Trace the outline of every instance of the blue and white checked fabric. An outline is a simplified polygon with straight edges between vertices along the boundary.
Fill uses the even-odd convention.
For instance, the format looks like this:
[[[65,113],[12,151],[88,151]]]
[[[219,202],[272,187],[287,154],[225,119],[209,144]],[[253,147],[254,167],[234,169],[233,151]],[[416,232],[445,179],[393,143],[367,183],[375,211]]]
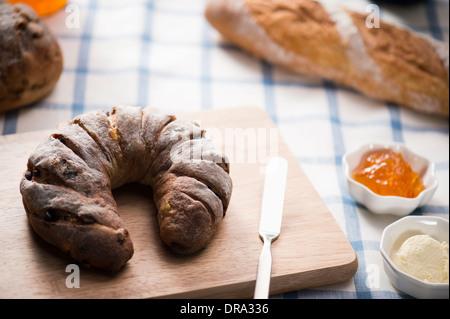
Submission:
[[[351,90],[326,82],[297,75],[254,58],[223,39],[209,25],[202,14],[207,0],[72,0],[66,9],[44,19],[59,40],[64,54],[64,71],[54,91],[44,100],[34,105],[0,115],[0,131],[3,135],[52,128],[58,123],[90,110],[107,109],[116,104],[153,106],[175,113],[253,105],[265,109],[277,125],[283,137],[326,204],[358,255],[359,268],[353,279],[345,283],[273,296],[279,298],[409,298],[393,287],[384,273],[379,247],[382,230],[398,217],[374,215],[355,203],[346,190],[340,159],[345,152],[368,142],[400,142],[435,162],[440,185],[437,192],[428,205],[415,211],[413,215],[435,215],[449,219],[449,120],[420,114],[397,106],[371,100]],[[383,18],[445,41],[449,41],[449,0],[430,0],[410,7],[381,7],[381,13]],[[363,12],[370,2],[363,0],[346,0],[344,4]]]

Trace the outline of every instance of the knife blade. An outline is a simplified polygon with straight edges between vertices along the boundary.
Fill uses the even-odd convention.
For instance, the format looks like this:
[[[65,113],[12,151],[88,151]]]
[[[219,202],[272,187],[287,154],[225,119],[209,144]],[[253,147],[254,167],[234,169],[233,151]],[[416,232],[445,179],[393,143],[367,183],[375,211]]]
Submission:
[[[280,235],[285,193],[288,165],[286,159],[280,157],[276,157],[269,160],[265,172],[265,178],[260,220],[259,235],[263,242],[263,246],[259,260],[254,297],[256,299],[267,299],[269,295],[272,263],[271,245]]]

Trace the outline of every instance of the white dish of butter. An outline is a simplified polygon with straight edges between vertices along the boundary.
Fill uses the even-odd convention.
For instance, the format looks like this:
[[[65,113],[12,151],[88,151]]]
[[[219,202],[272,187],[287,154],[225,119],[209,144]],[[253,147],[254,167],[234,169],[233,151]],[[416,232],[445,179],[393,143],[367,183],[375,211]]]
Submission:
[[[428,235],[415,235],[405,240],[399,249],[391,258],[398,269],[418,279],[431,283],[449,283],[449,261],[448,244],[445,242],[440,242]]]
[[[398,220],[385,228],[381,237],[380,252],[383,258],[384,270],[394,287],[403,292],[415,298],[426,299],[449,299],[448,264],[449,224],[447,219],[431,216],[408,216]]]

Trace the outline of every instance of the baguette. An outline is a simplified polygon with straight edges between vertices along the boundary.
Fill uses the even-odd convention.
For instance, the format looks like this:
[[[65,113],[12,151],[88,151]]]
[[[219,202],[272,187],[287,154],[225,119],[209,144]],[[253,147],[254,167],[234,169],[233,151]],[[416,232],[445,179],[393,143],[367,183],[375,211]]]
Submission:
[[[211,240],[226,212],[231,197],[232,183],[229,173],[228,159],[215,148],[212,142],[204,138],[204,130],[192,122],[177,120],[174,116],[149,108],[144,109],[117,105],[111,112],[92,111],[59,125],[58,130],[41,143],[29,158],[27,167],[20,184],[23,203],[29,221],[36,233],[49,243],[61,249],[81,264],[114,272],[118,270],[132,257],[134,250],[130,235],[120,217],[111,190],[125,184],[135,182],[150,186],[153,190],[153,198],[157,209],[161,238],[175,253],[190,254],[203,249]]]
[[[356,90],[372,98],[408,107],[426,113],[449,117],[449,67],[448,44],[412,32],[406,29],[381,21],[380,28],[367,28],[366,23],[366,15],[324,1],[304,0],[211,0],[205,10],[205,15],[210,24],[229,40],[259,58],[302,74],[318,77]]]

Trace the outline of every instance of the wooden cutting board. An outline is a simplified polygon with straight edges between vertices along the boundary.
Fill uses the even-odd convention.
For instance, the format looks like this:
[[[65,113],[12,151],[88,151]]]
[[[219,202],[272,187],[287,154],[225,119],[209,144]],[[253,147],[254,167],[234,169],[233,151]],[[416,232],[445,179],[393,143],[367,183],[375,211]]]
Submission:
[[[191,256],[178,256],[169,251],[162,243],[159,237],[155,208],[150,196],[151,190],[140,185],[132,184],[113,191],[120,213],[131,235],[135,249],[134,256],[121,271],[113,275],[94,269],[80,268],[79,278],[80,288],[68,288],[65,281],[72,271],[66,272],[66,266],[75,262],[54,247],[46,243],[37,236],[29,225],[22,204],[19,189],[19,181],[25,169],[28,157],[37,145],[48,135],[48,131],[27,133],[0,137],[0,298],[252,298],[254,290],[257,266],[262,245],[258,232],[264,178],[263,169],[269,156],[280,155],[288,160],[289,166],[286,197],[280,238],[272,244],[273,264],[270,292],[273,294],[347,281],[356,273],[358,263],[356,255],[350,244],[282,139],[271,120],[262,109],[251,107],[210,111],[183,115],[179,117],[198,121],[217,145],[225,150],[231,161],[231,174],[234,186],[231,202],[226,216],[213,240],[205,250]]]

